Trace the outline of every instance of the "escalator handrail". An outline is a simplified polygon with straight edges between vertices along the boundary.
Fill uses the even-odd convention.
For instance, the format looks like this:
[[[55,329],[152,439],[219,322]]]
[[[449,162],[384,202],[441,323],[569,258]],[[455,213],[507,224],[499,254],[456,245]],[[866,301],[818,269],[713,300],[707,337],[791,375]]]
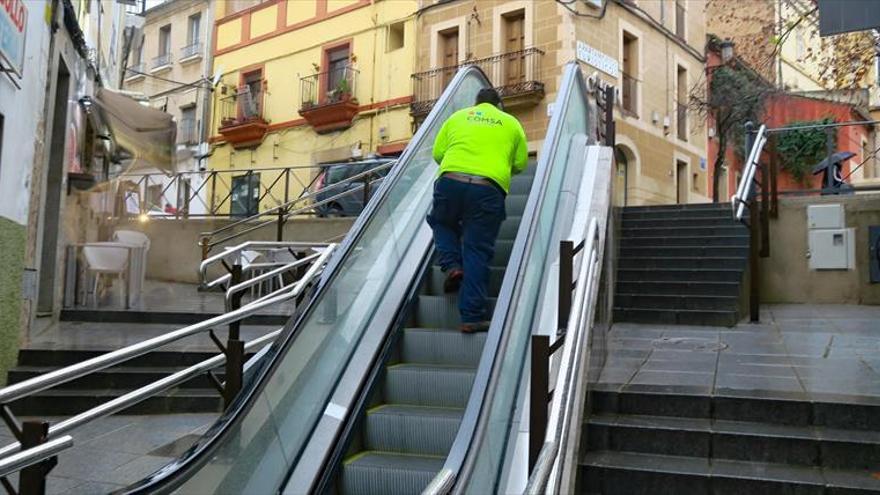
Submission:
[[[531,249],[537,228],[538,212],[544,200],[551,166],[556,155],[568,106],[556,104],[550,121],[541,154],[538,160],[535,178],[522,218],[504,277],[485,344],[461,425],[442,469],[423,494],[441,494],[449,492],[455,484],[462,480],[462,474],[468,475],[466,463],[480,432],[485,428],[488,406],[486,399],[498,378],[499,368],[499,351],[507,346],[510,335],[512,301],[521,288],[517,282],[522,277],[526,259]],[[556,102],[569,102],[575,84],[581,85],[581,96],[587,93],[577,62],[570,62],[565,68]]]
[[[344,261],[349,257],[379,208],[384,202],[389,192],[398,181],[420,147],[428,137],[429,129],[439,121],[441,112],[450,102],[453,96],[466,78],[474,75],[482,80],[484,87],[489,87],[490,83],[484,72],[478,66],[468,66],[459,70],[450,82],[373,196],[369,200],[343,240],[337,247],[324,269],[313,294],[299,315],[289,319],[282,334],[274,343],[259,364],[255,366],[253,385],[242,390],[236,399],[204,436],[202,441],[193,446],[182,457],[126,490],[130,493],[150,493],[163,488],[168,484],[180,482],[178,474],[188,475],[194,472],[210,459],[210,454],[220,445],[222,440],[235,424],[243,419],[253,406],[254,400],[263,390],[268,378],[276,371],[288,349],[296,339],[302,326],[328,289],[330,282],[338,276]]]

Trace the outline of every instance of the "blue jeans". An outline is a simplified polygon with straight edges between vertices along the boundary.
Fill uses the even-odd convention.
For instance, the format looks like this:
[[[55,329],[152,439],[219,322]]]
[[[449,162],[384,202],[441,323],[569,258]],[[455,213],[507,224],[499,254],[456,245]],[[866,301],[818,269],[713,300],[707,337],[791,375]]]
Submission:
[[[459,296],[459,308],[463,324],[488,320],[486,303],[491,261],[494,255],[495,244],[501,224],[505,218],[505,198],[500,189],[492,186],[466,183],[442,177],[435,182],[432,208],[427,220],[433,231],[436,250],[440,267],[444,272],[456,268],[463,268],[464,275]]]

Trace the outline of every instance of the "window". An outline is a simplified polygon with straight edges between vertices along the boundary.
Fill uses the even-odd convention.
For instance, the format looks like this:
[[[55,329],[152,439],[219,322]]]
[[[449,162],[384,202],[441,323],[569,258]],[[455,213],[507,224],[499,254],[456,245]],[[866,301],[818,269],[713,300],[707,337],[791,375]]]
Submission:
[[[181,117],[178,126],[178,142],[182,144],[198,144],[196,113],[196,105],[190,105],[185,107],[181,108]]]
[[[349,81],[346,77],[350,59],[350,45],[346,45],[335,48],[325,51],[325,55],[327,62],[327,92],[339,89],[344,85],[343,81]]]
[[[166,55],[170,53],[170,48],[171,24],[164,26],[160,28],[159,33],[159,45],[158,54],[159,56]]]
[[[201,13],[197,13],[188,17],[188,26],[187,45],[193,45],[198,44],[200,40],[200,29]]]
[[[688,87],[687,70],[681,66],[677,66],[677,73],[677,135],[680,140],[687,140],[687,113]]]
[[[259,209],[260,189],[260,173],[249,173],[242,175],[236,176],[231,179],[231,208],[230,215],[234,217],[249,217],[257,214]]]
[[[524,37],[525,31],[525,12],[523,9],[503,15],[504,33],[504,51],[507,55],[505,59],[505,80],[504,84],[510,86],[522,82],[525,78]]]
[[[622,99],[621,103],[624,111],[637,117],[638,86],[638,38],[624,30],[623,35],[622,91]]]
[[[388,27],[388,33],[386,45],[386,52],[393,51],[404,47],[405,43],[405,22],[399,22],[393,24]]]
[[[676,0],[676,19],[675,32],[678,37],[684,40],[686,37],[686,11],[682,0]]]

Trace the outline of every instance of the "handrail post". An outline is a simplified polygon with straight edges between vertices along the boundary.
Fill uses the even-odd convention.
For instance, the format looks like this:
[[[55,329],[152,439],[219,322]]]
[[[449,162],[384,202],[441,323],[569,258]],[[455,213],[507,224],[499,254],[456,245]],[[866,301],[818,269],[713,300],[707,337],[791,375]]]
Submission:
[[[605,127],[605,145],[607,146],[614,147],[616,143],[616,124],[613,118],[613,110],[615,102],[615,95],[614,86],[608,85],[605,89]]]
[[[211,197],[210,202],[210,213],[212,216],[216,216],[216,187],[217,171],[211,171],[210,175],[211,183],[211,188],[210,193]]]
[[[770,193],[771,197],[770,212],[770,217],[775,219],[778,218],[778,182],[777,178],[778,170],[778,157],[776,149],[776,144],[775,135],[771,135],[769,139],[773,139],[773,146],[770,147],[771,150],[769,154],[770,163],[769,167],[770,173]]]
[[[363,206],[366,206],[369,200],[371,178],[372,174],[368,174],[364,179],[363,196]]]
[[[760,213],[761,233],[761,248],[760,257],[765,258],[770,256],[769,221],[769,206],[770,208],[768,181],[769,183],[769,164],[764,160],[761,164],[761,209]]]
[[[531,473],[537,460],[545,439],[548,420],[547,404],[549,381],[549,335],[532,335],[531,339],[529,425],[529,444],[528,459],[529,473]]]
[[[202,255],[201,260],[203,261],[208,258],[208,256],[210,249],[210,243],[208,237],[203,236],[200,240],[201,253]]]
[[[21,470],[19,476],[19,495],[44,495],[46,486],[46,477],[51,470],[57,465],[57,457],[52,457],[43,461],[27,467]],[[22,428],[21,449],[26,450],[35,447],[44,443],[48,440],[49,428],[49,423],[41,421],[27,421],[22,423]]]
[[[568,321],[571,310],[572,300],[573,270],[574,246],[572,241],[565,240],[560,242],[558,292],[558,299],[557,334],[564,332],[568,325]]]
[[[276,230],[276,241],[280,242],[283,241],[283,230],[285,219],[286,208],[280,208],[278,211],[277,225]]]
[[[760,231],[758,206],[754,195],[749,199],[750,233],[749,243],[750,289],[749,296],[750,322],[757,323],[760,321],[760,263],[759,254]]]
[[[228,408],[231,404],[241,389],[243,381],[244,349],[244,343],[240,338],[240,320],[230,322],[225,353],[226,357],[224,397],[224,407]],[[242,266],[239,262],[232,266],[230,287],[242,283]],[[241,307],[242,291],[237,291],[232,297],[230,310],[235,311]]]

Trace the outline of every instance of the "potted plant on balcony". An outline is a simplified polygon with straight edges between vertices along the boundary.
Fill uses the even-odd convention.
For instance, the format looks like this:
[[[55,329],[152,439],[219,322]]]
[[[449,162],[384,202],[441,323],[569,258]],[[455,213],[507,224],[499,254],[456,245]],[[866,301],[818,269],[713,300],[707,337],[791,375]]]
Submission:
[[[349,83],[347,79],[343,78],[338,81],[335,88],[327,93],[327,97],[328,103],[336,103],[349,100],[351,99],[351,91]]]

